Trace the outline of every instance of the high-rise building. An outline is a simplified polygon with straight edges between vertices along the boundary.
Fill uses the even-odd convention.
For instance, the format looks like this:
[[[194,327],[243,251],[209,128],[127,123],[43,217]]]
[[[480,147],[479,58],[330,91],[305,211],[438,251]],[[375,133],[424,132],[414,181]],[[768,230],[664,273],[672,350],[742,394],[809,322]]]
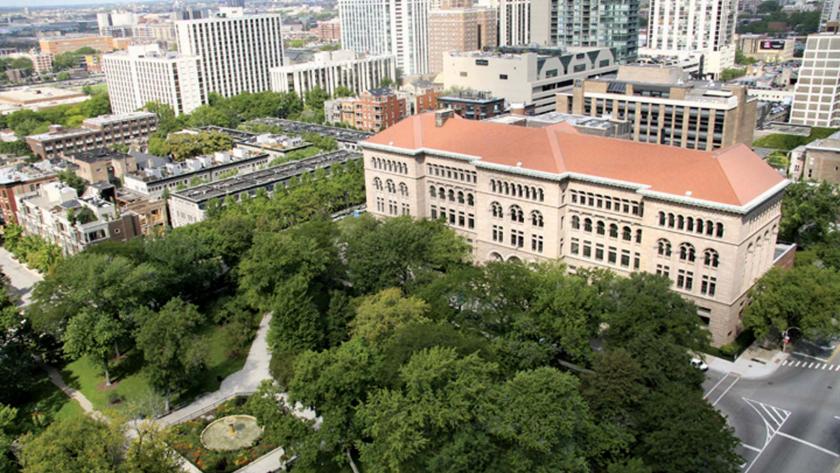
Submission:
[[[406,76],[428,73],[429,46],[428,41],[428,26],[429,12],[433,0],[338,0],[338,6],[341,28],[342,46],[360,53],[373,54],[390,54],[396,56],[397,66]]]
[[[184,56],[199,56],[201,60],[201,79],[206,93],[216,92],[226,98],[244,92],[258,92],[270,90],[270,69],[284,64],[284,55],[281,32],[281,16],[273,14],[245,15],[242,8],[221,8],[216,15],[205,19],[176,21],[178,50]]]
[[[624,276],[643,271],[670,279],[673,291],[696,304],[698,320],[708,328],[716,346],[733,341],[741,329],[740,314],[756,281],[773,266],[790,247],[777,247],[781,202],[787,181],[746,146],[740,144],[716,151],[698,151],[583,134],[567,124],[536,128],[462,119],[449,110],[412,116],[361,143],[364,156],[367,211],[380,218],[402,215],[440,220],[471,243],[474,259],[480,263],[497,260],[537,262],[560,259],[571,272],[581,269],[605,269]]]
[[[163,51],[156,45],[130,46],[128,51],[104,55],[102,61],[108,87],[112,110],[116,113],[128,113],[143,107],[148,101],[154,101],[169,105],[177,115],[190,112],[206,102],[207,96],[200,77],[201,58]]]
[[[825,33],[808,36],[797,83],[794,90],[794,97],[790,119],[791,123],[811,126],[828,127],[835,127],[840,126],[840,81],[840,35]]]
[[[639,0],[499,0],[499,44],[505,46],[518,46],[534,44],[545,46],[608,47],[615,51],[617,60],[624,62],[636,59],[638,48]]]
[[[737,0],[697,0],[689,2],[682,0],[653,0],[649,8],[648,49],[669,52],[704,51],[704,72],[717,76],[725,69],[733,66],[736,46],[734,39],[738,4]]]
[[[244,8],[245,6],[245,0],[224,0],[224,4],[226,7],[239,8]]]
[[[271,90],[278,92],[294,92],[303,98],[312,88],[319,87],[333,97],[337,87],[345,87],[357,95],[367,90],[379,87],[385,79],[392,81],[396,78],[394,57],[389,55],[367,56],[348,50],[338,51],[327,51],[316,53],[311,62],[284,65],[271,70]]]
[[[443,58],[446,53],[454,51],[465,51],[478,50],[488,47],[494,47],[498,44],[497,31],[497,15],[495,9],[487,7],[474,7],[471,0],[457,3],[465,6],[450,7],[446,4],[442,4],[447,7],[429,11],[429,73],[440,73],[443,69]]]
[[[823,4],[820,20],[819,31],[822,32],[837,32],[840,25],[840,0],[825,0]]]

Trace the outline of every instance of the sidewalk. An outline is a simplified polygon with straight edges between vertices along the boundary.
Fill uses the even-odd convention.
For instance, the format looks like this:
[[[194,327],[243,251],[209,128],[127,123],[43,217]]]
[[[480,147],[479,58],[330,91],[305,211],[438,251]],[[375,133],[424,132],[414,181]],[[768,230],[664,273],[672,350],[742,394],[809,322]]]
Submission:
[[[103,422],[108,422],[108,418],[103,414],[95,409],[90,401],[79,391],[66,385],[59,371],[55,368],[45,364],[43,367],[47,372],[51,382],[55,385],[69,397],[79,403],[82,409],[90,416]]]
[[[749,379],[763,378],[771,375],[780,367],[782,362],[789,357],[789,354],[774,350],[769,350],[763,349],[754,345],[746,350],[733,362],[716,357],[705,353],[703,356],[710,370],[717,372],[728,374],[732,373],[738,375],[742,378]]]

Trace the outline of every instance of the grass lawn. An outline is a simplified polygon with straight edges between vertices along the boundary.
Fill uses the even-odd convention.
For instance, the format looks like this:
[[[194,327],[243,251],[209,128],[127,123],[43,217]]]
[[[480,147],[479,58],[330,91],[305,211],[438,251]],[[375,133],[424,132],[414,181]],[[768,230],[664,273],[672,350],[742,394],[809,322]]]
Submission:
[[[16,430],[21,433],[28,432],[38,433],[51,423],[55,421],[84,415],[82,408],[76,401],[69,398],[50,381],[47,375],[43,372],[43,376],[36,381],[30,402],[18,407],[18,415],[16,425]]]
[[[828,128],[812,127],[809,137],[777,133],[765,136],[754,141],[753,146],[756,147],[776,149],[789,151],[797,147],[811,142],[815,140],[825,138],[838,130],[834,128]]]
[[[111,410],[124,411],[129,408],[151,409],[155,398],[159,399],[150,384],[148,377],[141,369],[142,365],[141,355],[133,350],[111,368],[112,386],[108,387],[104,386],[104,375],[100,367],[86,356],[66,365],[62,372],[66,383],[82,392],[91,402],[97,410]],[[237,354],[231,353],[232,342],[222,326],[208,326],[200,333],[201,343],[207,349],[207,369],[200,375],[196,387],[172,400],[176,405],[187,402],[203,393],[215,391],[225,377],[243,367],[247,353]],[[116,403],[112,402],[115,398],[120,400]]]

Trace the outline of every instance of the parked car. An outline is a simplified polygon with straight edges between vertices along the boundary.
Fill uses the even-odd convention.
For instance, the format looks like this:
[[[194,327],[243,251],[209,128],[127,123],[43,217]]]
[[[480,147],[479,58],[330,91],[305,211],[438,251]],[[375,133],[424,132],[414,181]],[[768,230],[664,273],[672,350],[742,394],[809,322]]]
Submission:
[[[708,370],[708,365],[704,362],[702,358],[698,357],[693,357],[690,362],[692,366],[704,372]]]

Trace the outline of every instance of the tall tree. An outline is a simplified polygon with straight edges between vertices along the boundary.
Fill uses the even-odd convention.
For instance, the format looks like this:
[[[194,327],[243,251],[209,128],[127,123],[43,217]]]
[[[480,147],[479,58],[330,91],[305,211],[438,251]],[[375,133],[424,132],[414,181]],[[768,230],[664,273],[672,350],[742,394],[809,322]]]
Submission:
[[[52,424],[43,432],[35,437],[24,440],[20,457],[23,473],[112,473],[118,468],[121,461],[124,438],[121,433],[98,421],[86,416],[78,416],[60,420]]]
[[[156,425],[150,422],[141,422],[137,427],[136,436],[131,442],[126,452],[124,462],[120,471],[127,473],[176,473],[183,471],[178,454],[169,446],[167,434],[159,429]]]
[[[840,195],[832,184],[825,182],[817,184],[811,182],[803,181],[789,185],[786,189],[782,203],[782,215],[779,231],[779,238],[785,241],[797,243],[800,247],[807,247],[812,244],[821,242],[826,240],[834,225],[840,218]]]
[[[63,347],[66,354],[74,359],[89,356],[103,369],[106,385],[111,385],[109,366],[109,360],[115,352],[115,348],[119,342],[127,333],[126,322],[110,313],[84,308],[68,322],[63,338]]]
[[[398,288],[390,288],[364,298],[360,301],[356,310],[356,317],[350,324],[351,332],[354,337],[362,337],[373,343],[379,342],[391,335],[399,328],[409,323],[413,323],[429,321],[427,317],[428,311],[428,305],[421,299],[412,296],[404,298]]]
[[[194,305],[185,302],[178,298],[171,300],[157,312],[145,311],[140,317],[141,323],[136,335],[137,346],[143,353],[145,364],[153,385],[164,394],[167,412],[172,394],[189,386],[195,380],[195,375],[205,364],[204,350],[198,340],[196,330],[203,318]]]

